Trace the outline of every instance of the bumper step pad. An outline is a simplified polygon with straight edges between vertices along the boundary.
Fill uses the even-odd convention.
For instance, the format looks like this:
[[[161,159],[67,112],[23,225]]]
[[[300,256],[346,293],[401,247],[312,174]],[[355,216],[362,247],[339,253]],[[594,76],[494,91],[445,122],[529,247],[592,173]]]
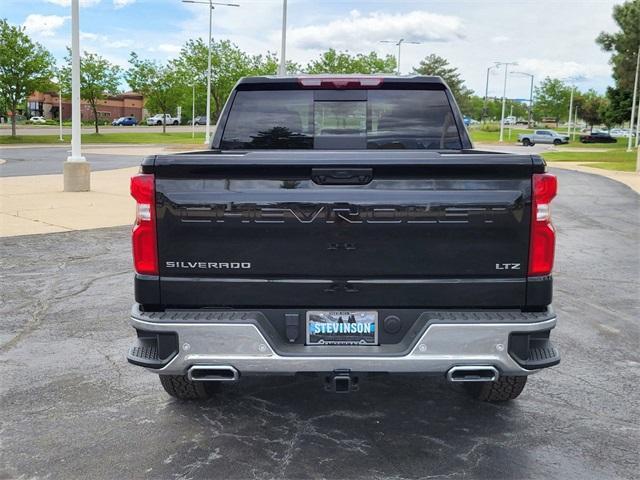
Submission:
[[[155,369],[161,368],[167,364],[178,352],[177,335],[170,333],[159,333],[145,332],[139,330],[136,344],[130,347],[127,356],[127,360],[132,364]]]
[[[511,353],[515,360],[525,369],[539,369],[553,366],[560,363],[560,353],[548,338],[531,338],[526,356],[526,358],[513,352]]]

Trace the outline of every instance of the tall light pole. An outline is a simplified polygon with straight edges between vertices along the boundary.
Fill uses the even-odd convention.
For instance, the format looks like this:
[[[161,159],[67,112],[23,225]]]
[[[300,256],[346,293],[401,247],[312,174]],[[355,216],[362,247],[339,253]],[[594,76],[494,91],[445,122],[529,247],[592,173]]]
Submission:
[[[397,60],[397,75],[400,75],[401,70],[400,66],[401,56],[401,46],[403,43],[412,44],[420,44],[424,42],[421,42],[404,40],[406,39],[402,38],[397,41],[389,40],[383,40],[379,42],[382,43],[394,44],[398,47]]]
[[[210,144],[210,127],[211,105],[211,61],[212,39],[212,13],[216,6],[224,6],[239,7],[239,4],[213,2],[212,0],[203,1],[197,0],[182,0],[183,3],[191,3],[204,4],[209,6],[209,25],[208,48],[207,84],[206,120],[205,144]]]
[[[488,91],[490,71],[495,68],[498,68],[497,61],[494,65],[487,68],[486,81],[485,94],[484,98],[482,115],[481,122],[482,120],[483,122],[487,115],[488,92]]]
[[[640,137],[640,118],[636,123],[636,132],[635,145],[637,149],[639,147]],[[639,99],[638,106],[638,110],[640,113],[640,101]],[[640,163],[638,166],[638,171],[640,171]]]
[[[283,0],[282,22],[281,43],[281,55],[279,67],[278,74],[282,76],[286,75],[286,36],[287,14],[287,0]]]
[[[71,192],[88,191],[90,188],[90,166],[81,153],[81,117],[80,70],[81,64],[80,60],[79,25],[79,0],[72,0],[71,6],[72,28],[72,94],[71,98],[72,104],[72,131],[71,154],[64,163],[63,172],[64,191]]]
[[[195,136],[195,81],[192,85],[192,140]]]
[[[632,152],[634,123],[636,112],[636,103],[638,86],[640,67],[640,46],[638,47],[635,76],[633,95],[631,116],[629,128],[630,132],[628,139],[627,152]]]
[[[573,102],[575,86],[571,84],[571,90],[570,99],[569,110],[568,121],[567,132],[568,136],[571,136],[572,112],[573,114]]]
[[[517,62],[497,62],[496,65],[500,66],[504,65],[505,69],[504,76],[503,92],[502,103],[501,119],[500,126],[500,133],[499,142],[503,142],[504,134],[504,120],[506,105],[506,93],[507,83],[508,69],[509,65],[517,65]]]
[[[52,83],[57,84],[58,88],[58,103],[59,111],[58,109],[59,125],[59,141],[63,143],[63,137],[62,128],[63,130],[62,121],[62,83],[59,77],[56,76],[51,78]]]
[[[530,100],[528,112],[528,127],[531,128],[532,124],[532,117],[533,95],[534,76],[535,75],[524,72],[519,72],[521,71],[515,72],[515,71],[511,74],[521,75],[530,77]]]

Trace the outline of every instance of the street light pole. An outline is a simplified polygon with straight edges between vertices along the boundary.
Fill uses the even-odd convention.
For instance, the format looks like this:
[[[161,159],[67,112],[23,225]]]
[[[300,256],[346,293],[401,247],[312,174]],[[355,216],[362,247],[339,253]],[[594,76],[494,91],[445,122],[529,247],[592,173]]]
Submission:
[[[401,46],[403,43],[414,44],[420,44],[423,42],[412,41],[408,41],[403,38],[402,38],[397,41],[387,40],[383,40],[379,42],[382,43],[387,43],[396,45],[398,47],[397,60],[397,70],[396,74],[399,76],[401,71],[400,67],[401,55]]]
[[[239,4],[223,3],[214,2],[211,0],[206,1],[192,0],[182,0],[183,3],[195,3],[208,5],[209,9],[209,26],[208,49],[207,83],[206,119],[205,144],[210,144],[210,128],[211,106],[211,61],[212,39],[212,13],[215,8],[214,6],[226,6],[239,7]]]
[[[632,151],[633,132],[636,110],[636,103],[638,86],[640,67],[640,46],[638,47],[635,76],[633,95],[631,116],[629,128],[630,132],[628,138],[627,153]]]
[[[504,136],[504,120],[506,105],[506,95],[507,81],[508,69],[509,65],[517,65],[517,62],[499,62],[495,65],[500,66],[504,65],[505,69],[504,76],[503,92],[501,117],[499,142],[503,142]]]
[[[59,141],[63,143],[63,139],[62,128],[63,130],[62,121],[62,83],[60,77],[53,77],[51,82],[58,84],[58,94],[59,98],[58,105],[59,109],[58,113],[59,119]]]
[[[59,141],[62,142],[64,141],[62,132],[63,128],[62,111],[62,86],[60,83],[59,88],[59,113],[58,111],[59,119]]]
[[[212,13],[214,8],[210,0],[209,5],[209,19],[208,42],[208,55],[207,78],[207,89],[206,112],[206,116],[205,139],[204,143],[208,145],[210,142],[210,122],[211,114],[210,110],[211,106],[211,59],[212,37]]]
[[[79,0],[72,0],[71,6],[72,28],[72,95],[71,99],[72,103],[72,131],[71,154],[64,163],[63,174],[64,191],[71,192],[88,191],[90,188],[90,166],[81,153],[81,115],[80,70],[81,64],[80,60],[79,23]]]
[[[575,88],[572,84],[571,88],[570,101],[569,109],[568,124],[567,128],[568,128],[567,132],[568,136],[571,136],[572,113],[573,111],[573,104],[574,92]]]
[[[195,81],[192,85],[192,140],[195,136]]]
[[[640,137],[640,118],[636,123],[636,128],[635,147],[637,148],[639,147]],[[638,110],[640,114],[640,101],[639,99],[638,106]],[[640,163],[638,166],[638,171],[640,171]]]
[[[482,119],[483,123],[487,115],[488,92],[489,81],[489,77],[491,69],[496,68],[497,68],[497,64],[487,68],[486,83],[484,100],[483,105],[483,109],[481,121]]]
[[[281,55],[278,74],[282,76],[286,75],[286,36],[287,14],[287,0],[283,0],[282,24],[281,41]]]

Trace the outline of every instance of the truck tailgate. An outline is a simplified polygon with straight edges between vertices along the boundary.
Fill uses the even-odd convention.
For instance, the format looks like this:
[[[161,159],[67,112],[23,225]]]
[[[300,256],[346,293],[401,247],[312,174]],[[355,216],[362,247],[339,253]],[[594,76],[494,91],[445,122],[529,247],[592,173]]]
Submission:
[[[270,151],[264,152],[190,154],[155,157],[157,227],[161,300],[166,305],[197,307],[216,306],[250,307],[255,306],[354,307],[395,305],[409,307],[517,307],[525,304],[529,237],[532,157],[468,151],[461,153],[383,151],[308,151],[300,152]]]

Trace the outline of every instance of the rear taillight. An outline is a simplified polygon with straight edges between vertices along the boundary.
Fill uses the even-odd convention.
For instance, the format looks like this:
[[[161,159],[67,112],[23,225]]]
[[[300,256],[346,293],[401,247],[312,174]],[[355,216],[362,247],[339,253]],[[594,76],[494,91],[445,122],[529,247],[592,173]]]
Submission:
[[[549,275],[553,268],[555,245],[555,230],[551,221],[550,203],[557,193],[557,179],[555,175],[546,173],[542,174],[534,174],[532,181],[532,208],[529,265],[528,276],[536,276]]]
[[[136,174],[131,179],[131,194],[136,201],[136,219],[133,227],[132,234],[133,255],[135,271],[140,274],[158,275],[158,269],[156,235],[155,200],[155,183],[153,174]]]

